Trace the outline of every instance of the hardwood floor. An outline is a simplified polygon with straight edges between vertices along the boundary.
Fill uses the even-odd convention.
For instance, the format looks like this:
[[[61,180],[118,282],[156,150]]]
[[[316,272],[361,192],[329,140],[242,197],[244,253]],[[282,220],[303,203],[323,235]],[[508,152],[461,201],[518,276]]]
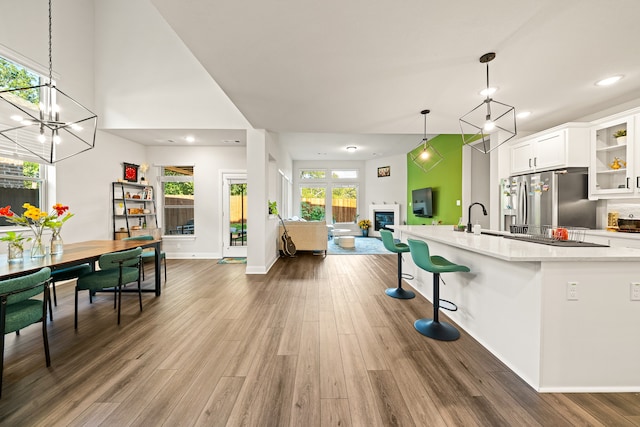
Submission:
[[[46,369],[40,327],[33,324],[19,335],[6,335],[4,384],[0,408],[0,426],[117,426],[134,425],[157,426],[425,426],[640,426],[640,394],[538,394],[463,331],[455,342],[436,342],[414,331],[413,320],[431,314],[431,304],[419,295],[414,300],[398,300],[385,296],[384,288],[395,286],[396,255],[338,255],[321,257],[304,254],[297,257],[280,259],[266,276],[245,276],[243,264],[217,265],[215,260],[168,260],[168,279],[161,297],[144,294],[144,312],[140,313],[135,295],[124,295],[122,324],[118,328],[111,295],[99,294],[90,306],[86,292],[81,294],[78,332],[73,329],[73,282],[57,286],[58,305],[48,326],[52,365]]]

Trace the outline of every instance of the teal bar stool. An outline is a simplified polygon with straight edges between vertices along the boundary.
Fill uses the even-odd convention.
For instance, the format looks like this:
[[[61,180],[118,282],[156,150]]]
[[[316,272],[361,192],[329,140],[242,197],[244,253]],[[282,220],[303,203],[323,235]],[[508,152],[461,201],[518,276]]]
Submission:
[[[408,239],[408,243],[414,263],[420,268],[433,274],[433,319],[429,319],[425,318],[416,320],[414,326],[417,331],[426,336],[437,340],[448,341],[452,341],[458,339],[460,335],[459,331],[455,327],[448,323],[439,321],[439,313],[440,303],[439,292],[440,274],[448,272],[470,272],[469,268],[463,265],[455,264],[440,256],[430,256],[429,248],[426,242],[420,240]],[[451,301],[441,300],[444,302],[451,304],[452,308],[442,307],[453,311],[458,309]]]
[[[402,254],[410,251],[409,245],[394,241],[393,234],[388,230],[382,229],[379,230],[382,241],[386,249],[392,252],[397,253],[398,257],[397,263],[398,273],[398,284],[397,288],[389,288],[384,292],[391,297],[401,299],[411,299],[415,297],[415,293],[402,288],[402,278],[404,277],[409,279],[413,279],[413,276],[402,273]]]

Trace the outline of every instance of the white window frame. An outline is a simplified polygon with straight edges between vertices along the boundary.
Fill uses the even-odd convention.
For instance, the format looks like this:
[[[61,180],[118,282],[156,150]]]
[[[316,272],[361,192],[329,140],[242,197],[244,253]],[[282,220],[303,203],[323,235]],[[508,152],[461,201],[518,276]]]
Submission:
[[[346,180],[357,180],[359,177],[359,169],[331,169],[330,176],[331,174],[330,178],[333,180],[345,181]],[[348,177],[342,178],[344,177],[334,177],[334,173],[336,173],[337,172],[355,172],[355,176],[353,177]]]
[[[195,178],[195,165],[191,164],[181,164],[177,165],[173,164],[168,164],[166,165],[158,165],[159,171],[158,176],[159,190],[158,192],[159,196],[157,201],[158,207],[158,211],[162,213],[162,225],[161,227],[163,238],[165,237],[173,239],[178,238],[184,238],[193,239],[196,237],[198,228],[196,226],[196,221],[195,216],[197,199],[196,194],[194,176]],[[164,182],[193,182],[194,184],[193,206],[194,216],[194,234],[166,234],[166,219],[164,218],[165,208]],[[193,167],[193,176],[178,176],[164,175],[164,169],[171,167]]]
[[[323,181],[328,179],[331,177],[327,177],[327,169],[323,168],[300,168],[298,171],[300,181]],[[319,178],[315,178],[307,177],[303,176],[303,172],[308,172],[306,171],[315,172],[322,172],[324,173],[324,177]]]

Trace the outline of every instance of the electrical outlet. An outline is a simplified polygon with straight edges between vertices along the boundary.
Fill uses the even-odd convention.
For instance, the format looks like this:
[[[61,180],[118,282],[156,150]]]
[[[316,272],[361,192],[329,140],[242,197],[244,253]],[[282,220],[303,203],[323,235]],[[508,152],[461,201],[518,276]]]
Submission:
[[[630,295],[630,299],[633,301],[640,301],[640,282],[632,282],[630,285],[631,290]]]
[[[568,282],[567,285],[567,300],[574,301],[578,300],[578,283],[576,282]]]
[[[461,201],[460,200],[456,200],[456,206],[461,206]]]

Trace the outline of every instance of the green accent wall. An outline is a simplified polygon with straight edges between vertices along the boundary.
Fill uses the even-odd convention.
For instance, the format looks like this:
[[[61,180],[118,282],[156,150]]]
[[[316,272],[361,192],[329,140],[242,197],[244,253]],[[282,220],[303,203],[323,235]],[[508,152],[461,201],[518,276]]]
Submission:
[[[462,214],[462,206],[456,206],[456,201],[462,199],[462,137],[458,134],[446,134],[435,137],[429,141],[445,159],[432,169],[426,173],[411,160],[411,153],[421,151],[420,147],[407,154],[407,187],[408,191],[407,198],[407,225],[431,224],[434,219],[444,224],[457,224]],[[433,192],[433,198],[434,218],[423,218],[413,215],[411,195],[413,190],[432,186]]]

